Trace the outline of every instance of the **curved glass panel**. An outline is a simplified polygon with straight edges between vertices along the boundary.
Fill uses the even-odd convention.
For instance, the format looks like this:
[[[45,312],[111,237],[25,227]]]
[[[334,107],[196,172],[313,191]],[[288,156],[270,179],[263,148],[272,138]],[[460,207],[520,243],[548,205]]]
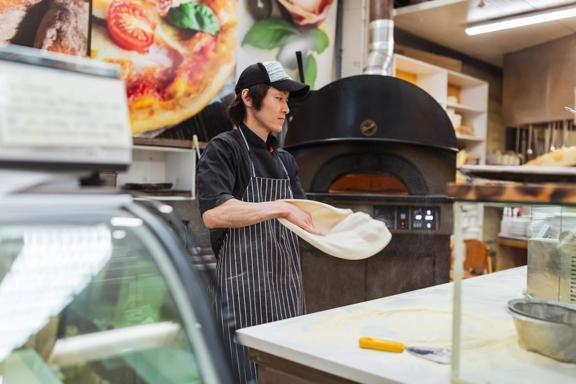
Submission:
[[[185,322],[168,283],[157,262],[162,251],[154,236],[139,218],[120,211],[87,215],[78,214],[61,217],[41,217],[33,223],[14,220],[0,222],[0,384],[31,383],[112,383],[132,384],[141,383],[201,383],[207,380],[200,368],[198,350],[204,350],[188,337]]]

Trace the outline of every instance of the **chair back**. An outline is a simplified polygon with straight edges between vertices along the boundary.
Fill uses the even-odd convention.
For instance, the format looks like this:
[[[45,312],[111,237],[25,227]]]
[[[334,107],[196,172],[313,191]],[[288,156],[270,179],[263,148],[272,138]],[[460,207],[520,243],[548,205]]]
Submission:
[[[490,248],[482,241],[478,239],[464,239],[466,252],[465,253],[464,270],[475,275],[479,275],[492,272],[492,264],[490,252]]]

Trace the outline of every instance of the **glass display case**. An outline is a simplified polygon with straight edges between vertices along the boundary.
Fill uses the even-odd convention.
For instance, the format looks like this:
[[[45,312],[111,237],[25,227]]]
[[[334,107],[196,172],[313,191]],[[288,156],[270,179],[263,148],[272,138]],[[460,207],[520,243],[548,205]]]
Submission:
[[[129,196],[109,194],[19,194],[0,199],[0,384],[101,383],[233,383],[214,322],[205,286],[199,274],[194,270],[175,228],[146,207],[135,204]]]
[[[539,382],[573,383],[576,379],[576,189],[572,183],[524,183],[484,180],[467,184],[449,184],[447,193],[455,199],[454,270],[453,327],[451,378],[453,382],[478,383],[498,382],[515,383]],[[460,223],[463,204],[484,204],[491,207],[501,207],[503,214],[500,231],[512,240],[526,243],[527,265],[464,280],[465,245]]]
[[[0,384],[47,384],[234,383],[215,323],[204,273],[191,237],[168,207],[157,202],[137,203],[130,196],[97,188],[83,188],[97,173],[104,171],[116,172],[126,170],[131,164],[132,144],[125,86],[116,65],[21,47],[0,46]]]

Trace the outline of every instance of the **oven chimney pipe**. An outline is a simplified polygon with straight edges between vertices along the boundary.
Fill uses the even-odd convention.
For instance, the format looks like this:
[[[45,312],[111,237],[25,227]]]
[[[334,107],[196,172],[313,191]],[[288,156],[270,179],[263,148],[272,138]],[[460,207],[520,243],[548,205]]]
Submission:
[[[393,6],[394,0],[370,0],[369,31],[370,36],[369,53],[366,67],[364,69],[364,74],[375,74],[392,76],[393,64],[394,37],[393,39],[394,24],[392,18]]]

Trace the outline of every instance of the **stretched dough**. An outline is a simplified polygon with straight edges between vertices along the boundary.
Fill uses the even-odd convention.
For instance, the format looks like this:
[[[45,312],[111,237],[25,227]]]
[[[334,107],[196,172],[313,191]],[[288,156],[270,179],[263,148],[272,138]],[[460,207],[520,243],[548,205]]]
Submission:
[[[313,246],[327,254],[343,259],[352,260],[359,260],[373,256],[387,246],[391,238],[391,233],[383,222],[372,218],[367,214],[362,212],[354,212],[349,209],[342,209],[333,207],[327,204],[311,200],[287,199],[286,202],[293,204],[311,215],[315,228],[326,236],[314,235],[282,218],[278,219],[280,223]]]

